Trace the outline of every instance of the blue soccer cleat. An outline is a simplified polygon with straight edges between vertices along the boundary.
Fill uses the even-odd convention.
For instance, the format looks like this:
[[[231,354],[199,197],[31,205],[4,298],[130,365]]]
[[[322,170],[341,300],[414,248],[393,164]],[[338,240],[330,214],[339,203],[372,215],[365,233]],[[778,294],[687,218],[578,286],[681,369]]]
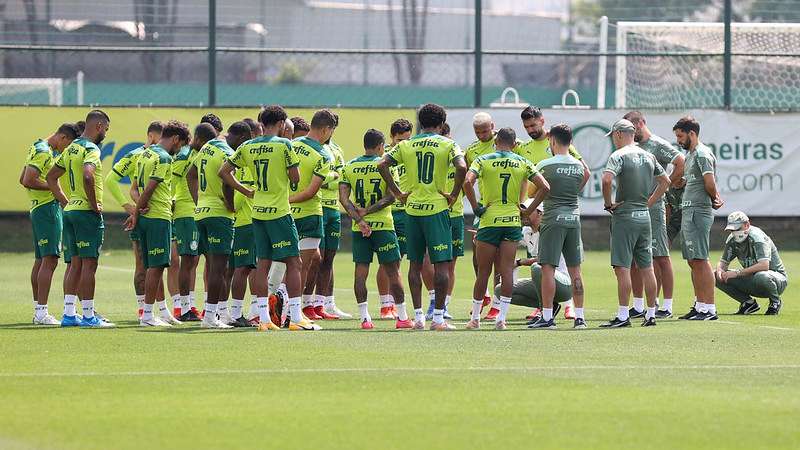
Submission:
[[[80,327],[85,328],[107,328],[114,327],[114,324],[110,322],[101,319],[96,316],[89,318],[84,317],[80,323]]]
[[[81,321],[79,317],[75,315],[71,316],[64,315],[62,318],[61,323],[61,327],[76,327],[80,325]]]

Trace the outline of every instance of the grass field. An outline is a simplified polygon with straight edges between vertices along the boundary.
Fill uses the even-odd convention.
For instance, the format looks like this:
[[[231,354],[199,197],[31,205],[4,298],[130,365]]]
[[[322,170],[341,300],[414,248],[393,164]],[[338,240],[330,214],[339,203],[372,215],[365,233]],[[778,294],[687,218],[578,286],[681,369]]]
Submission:
[[[717,295],[721,321],[702,323],[663,319],[656,328],[596,329],[616,311],[615,284],[606,253],[589,253],[585,267],[589,330],[575,331],[561,318],[557,331],[530,331],[521,326],[527,310],[512,307],[509,332],[395,332],[389,322],[378,322],[372,332],[357,330],[358,321],[325,322],[323,333],[212,332],[187,325],[164,331],[138,329],[131,287],[130,253],[119,251],[101,257],[96,300],[97,309],[120,326],[112,330],[50,329],[32,328],[29,281],[31,255],[0,254],[2,364],[0,370],[0,448],[135,449],[148,448],[373,448],[448,448],[719,448],[732,449],[797,448],[800,444],[800,308],[794,285],[785,294],[781,316],[729,316],[739,305]],[[473,277],[466,258],[459,266],[453,310],[458,326],[466,321]],[[345,310],[357,312],[351,292],[352,270],[348,255],[341,255],[336,266],[337,303]],[[691,300],[686,265],[676,260],[676,310],[683,314]],[[51,312],[61,317],[60,269],[51,296]],[[790,271],[800,264],[800,253],[784,253],[784,261]],[[378,305],[373,284],[371,309],[377,313]]]

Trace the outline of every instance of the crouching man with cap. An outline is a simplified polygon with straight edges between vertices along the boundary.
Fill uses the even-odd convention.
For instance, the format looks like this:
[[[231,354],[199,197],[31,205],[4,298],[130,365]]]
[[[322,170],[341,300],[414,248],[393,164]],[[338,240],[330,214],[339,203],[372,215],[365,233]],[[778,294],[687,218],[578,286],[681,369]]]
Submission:
[[[765,315],[777,315],[781,308],[781,295],[787,287],[787,275],[777,249],[770,237],[759,228],[751,225],[748,216],[740,211],[729,214],[726,229],[730,233],[723,250],[722,256],[715,271],[716,287],[741,304],[736,314],[743,315],[755,313],[760,307],[755,298],[767,298],[770,303]],[[730,270],[729,265],[734,258],[738,258],[742,268],[738,270]]]

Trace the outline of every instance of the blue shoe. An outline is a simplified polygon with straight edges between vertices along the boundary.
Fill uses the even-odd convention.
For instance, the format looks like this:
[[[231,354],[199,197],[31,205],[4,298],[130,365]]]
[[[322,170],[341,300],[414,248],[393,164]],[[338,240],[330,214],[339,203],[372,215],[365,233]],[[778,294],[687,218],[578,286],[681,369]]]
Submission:
[[[81,321],[76,315],[70,316],[64,315],[62,318],[61,323],[61,327],[76,327],[80,325]]]
[[[113,327],[114,324],[100,319],[96,316],[89,318],[84,317],[80,323],[80,327],[85,328],[102,328]]]
[[[429,304],[429,306],[425,318],[426,316],[426,320],[432,320],[433,316],[433,312],[435,307],[435,302],[433,301],[432,300]]]

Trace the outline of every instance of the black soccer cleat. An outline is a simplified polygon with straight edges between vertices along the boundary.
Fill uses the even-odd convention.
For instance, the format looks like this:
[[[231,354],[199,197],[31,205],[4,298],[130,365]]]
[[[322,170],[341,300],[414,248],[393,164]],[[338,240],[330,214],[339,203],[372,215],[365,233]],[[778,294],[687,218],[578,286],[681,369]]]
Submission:
[[[640,318],[645,316],[645,310],[639,311],[632,307],[629,310],[629,317],[633,319],[634,318]]]
[[[533,323],[527,326],[530,329],[556,329],[556,324],[553,318],[547,321],[541,318]]]
[[[758,311],[760,307],[756,301],[751,299],[750,301],[744,302],[741,303],[739,308],[735,314],[736,315],[747,315],[752,314]]]
[[[700,321],[709,321],[718,320],[718,315],[707,312],[699,312],[687,320]]]
[[[575,320],[574,318],[574,323],[573,328],[576,329],[585,329],[587,328],[587,324],[583,318],[576,318]]]
[[[651,318],[646,319],[642,322],[641,326],[644,327],[649,327],[656,326],[656,319],[655,317],[651,317]]]
[[[617,328],[630,327],[631,325],[630,319],[622,320],[615,316],[613,319],[606,323],[600,325],[601,328]]]
[[[198,322],[202,320],[193,310],[190,310],[180,316],[179,320],[182,322]]]
[[[553,318],[557,317],[562,307],[560,303],[556,302],[554,302],[553,309]]]
[[[693,317],[700,313],[693,307],[691,307],[688,313],[682,316],[678,317],[679,320],[692,320],[692,316]]]
[[[249,321],[242,316],[241,316],[236,319],[229,325],[231,325],[235,328],[248,328],[253,326]]]
[[[770,304],[765,313],[765,315],[778,315],[782,306],[782,301],[779,299],[775,300],[770,300]]]
[[[655,317],[659,319],[663,319],[670,318],[673,316],[672,312],[668,310],[657,310],[655,314]]]

